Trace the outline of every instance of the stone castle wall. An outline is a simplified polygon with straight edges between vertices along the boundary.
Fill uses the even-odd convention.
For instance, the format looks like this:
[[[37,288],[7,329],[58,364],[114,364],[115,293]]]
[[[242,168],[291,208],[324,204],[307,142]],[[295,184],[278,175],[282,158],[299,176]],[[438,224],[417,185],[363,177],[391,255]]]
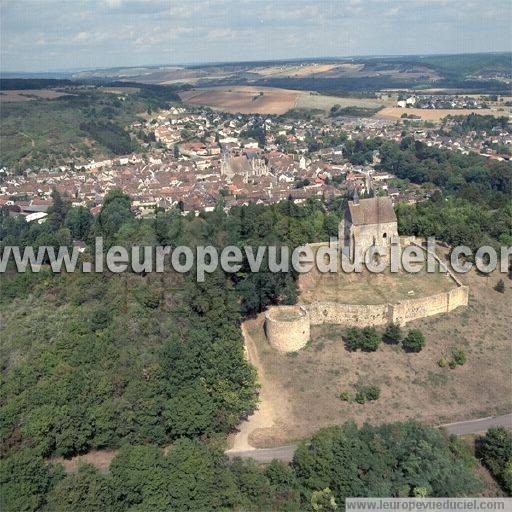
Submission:
[[[450,312],[461,306],[467,306],[469,298],[469,290],[446,266],[436,254],[435,259],[440,263],[454,283],[454,288],[446,292],[440,293],[425,297],[405,299],[395,304],[360,305],[318,301],[307,305],[285,306],[274,306],[267,311],[265,326],[267,337],[270,343],[279,350],[287,352],[296,351],[304,347],[310,338],[310,325],[333,324],[358,327],[377,326],[383,326],[392,323],[403,325],[414,320]],[[423,240],[415,237],[401,237],[401,246],[412,245],[422,247]],[[315,278],[311,278],[311,282],[301,281],[306,277],[302,274],[300,282],[307,287],[314,284]],[[290,319],[284,320],[281,314],[290,315]],[[326,244],[314,244],[320,246]]]
[[[308,311],[302,306],[296,305],[294,306],[275,306],[268,309],[265,316],[265,327],[266,335],[271,345],[281,352],[294,352],[303,348],[308,342],[310,338],[310,316]]]
[[[362,305],[344,304],[332,302],[315,302],[307,306],[309,310],[311,325],[330,324],[344,325],[358,327],[364,327],[372,325],[378,326],[387,324],[390,321],[389,304],[371,305]]]
[[[308,305],[311,325],[333,324],[360,327],[373,326],[382,326],[392,322],[402,325],[415,320],[449,312],[457,308],[468,304],[468,286],[461,286],[445,292],[425,297],[402,300],[396,304],[362,305],[358,305],[329,302],[316,302]]]

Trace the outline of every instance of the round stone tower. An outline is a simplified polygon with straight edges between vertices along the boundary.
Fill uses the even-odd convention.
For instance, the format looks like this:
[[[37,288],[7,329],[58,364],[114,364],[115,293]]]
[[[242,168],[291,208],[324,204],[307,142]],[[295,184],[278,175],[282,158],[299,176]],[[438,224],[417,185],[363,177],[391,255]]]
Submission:
[[[269,308],[265,316],[265,330],[267,338],[273,347],[282,352],[294,352],[300,350],[306,345],[310,338],[310,324],[309,313],[304,307],[297,305],[291,306],[276,306]]]

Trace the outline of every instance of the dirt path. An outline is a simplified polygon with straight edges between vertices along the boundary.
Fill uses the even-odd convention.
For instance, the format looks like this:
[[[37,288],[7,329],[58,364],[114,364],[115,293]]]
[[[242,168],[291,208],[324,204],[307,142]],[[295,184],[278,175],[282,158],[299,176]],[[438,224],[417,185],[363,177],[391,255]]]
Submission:
[[[257,410],[246,420],[241,423],[238,428],[239,431],[231,438],[232,446],[226,453],[250,450],[255,448],[250,442],[249,436],[257,430],[271,428],[275,425],[275,412],[271,402],[270,384],[267,380],[264,373],[254,341],[249,333],[249,327],[255,322],[262,321],[257,319],[247,321],[242,323],[241,327],[245,345],[245,350],[247,358],[257,369],[260,386],[259,405]]]
[[[61,457],[54,457],[48,460],[53,463],[62,464],[66,473],[76,473],[80,464],[90,464],[94,466],[102,473],[108,473],[110,464],[117,454],[117,450],[99,450],[95,451],[92,451],[86,454],[78,455],[68,459]]]

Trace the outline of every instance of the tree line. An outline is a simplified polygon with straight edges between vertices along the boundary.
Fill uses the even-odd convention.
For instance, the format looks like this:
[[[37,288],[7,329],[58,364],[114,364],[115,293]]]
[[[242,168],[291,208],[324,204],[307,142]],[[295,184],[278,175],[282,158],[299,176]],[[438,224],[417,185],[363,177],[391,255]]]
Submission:
[[[412,421],[376,426],[366,424],[359,428],[351,421],[341,426],[324,428],[299,445],[290,465],[275,460],[263,467],[250,459],[228,459],[222,452],[222,444],[212,438],[208,443],[184,437],[176,439],[167,451],[151,444],[122,446],[111,464],[107,475],[88,465],[80,466],[77,473],[67,474],[57,464],[47,464],[35,450],[22,451],[0,462],[1,499],[2,510],[13,511],[83,512],[96,510],[104,512],[241,511],[328,511],[343,510],[345,497],[417,497],[476,496],[482,489],[482,483],[474,471],[476,460],[463,441]]]

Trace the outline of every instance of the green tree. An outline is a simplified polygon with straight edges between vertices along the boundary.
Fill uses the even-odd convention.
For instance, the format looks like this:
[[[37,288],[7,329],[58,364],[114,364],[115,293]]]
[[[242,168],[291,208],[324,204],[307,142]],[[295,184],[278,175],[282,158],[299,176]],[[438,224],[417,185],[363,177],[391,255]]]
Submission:
[[[420,352],[425,345],[425,338],[422,332],[417,329],[413,329],[408,332],[407,336],[403,339],[402,344],[403,348],[408,352]]]
[[[67,475],[65,478],[58,482],[48,495],[48,509],[54,512],[87,512],[94,510],[105,512],[114,512],[118,510],[115,505],[113,495],[108,477],[103,475],[94,467],[90,465],[80,465],[76,474]]]
[[[380,343],[381,339],[374,327],[366,327],[362,329],[352,327],[347,330],[346,343],[348,350],[354,351],[360,349],[367,352],[376,351]]]
[[[381,338],[373,327],[365,327],[362,331],[362,338],[360,347],[362,351],[371,352],[376,351],[381,342]]]
[[[62,476],[62,468],[46,464],[41,455],[34,450],[25,450],[0,460],[0,509],[4,512],[27,512],[40,510],[46,501],[46,495],[51,488]]]
[[[81,206],[70,208],[65,219],[65,225],[70,231],[72,238],[79,240],[84,240],[88,237],[93,221],[92,215],[87,208]]]
[[[107,246],[122,225],[134,219],[133,213],[131,210],[131,199],[119,189],[113,189],[105,196],[102,208],[96,219],[97,234],[107,238]]]
[[[477,455],[508,494],[512,494],[511,478],[512,454],[512,433],[503,427],[495,427],[489,429],[485,435],[478,440],[476,452]]]
[[[51,225],[53,230],[57,230],[63,226],[68,210],[70,205],[63,200],[61,195],[55,187],[52,192],[52,204],[48,210],[48,221]]]
[[[393,344],[397,344],[401,342],[403,334],[402,335],[402,330],[399,325],[394,323],[391,323],[387,325],[383,335],[383,340],[387,343]]]
[[[347,348],[351,351],[355,351],[361,347],[363,338],[362,331],[356,327],[352,327],[347,330],[346,341]]]

